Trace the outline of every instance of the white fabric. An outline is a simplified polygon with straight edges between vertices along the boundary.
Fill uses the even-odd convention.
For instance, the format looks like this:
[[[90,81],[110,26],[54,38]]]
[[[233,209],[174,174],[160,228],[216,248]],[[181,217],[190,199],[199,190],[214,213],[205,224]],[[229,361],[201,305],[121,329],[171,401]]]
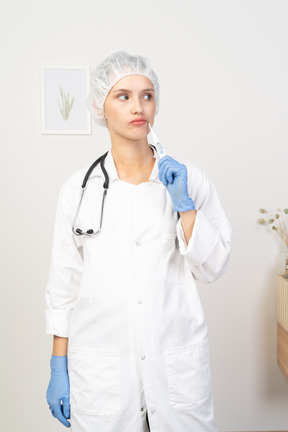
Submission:
[[[188,190],[196,205],[197,215],[192,236],[187,246],[181,223],[173,209],[172,201],[166,188],[158,178],[158,155],[153,149],[155,162],[149,181],[135,185],[119,179],[110,148],[104,163],[111,182],[105,204],[102,233],[97,237],[77,237],[72,234],[72,223],[79,200],[81,184],[88,166],[73,175],[64,183],[60,195],[56,218],[51,270],[46,292],[46,309],[47,333],[69,338],[68,353],[68,367],[71,390],[71,423],[73,432],[144,432],[146,409],[152,432],[216,432],[211,391],[207,327],[194,279],[211,282],[220,277],[226,270],[230,250],[231,230],[212,183],[200,169],[183,160],[177,160],[186,164],[188,173]],[[81,230],[98,229],[102,196],[103,175],[99,164],[91,175],[77,225]]]

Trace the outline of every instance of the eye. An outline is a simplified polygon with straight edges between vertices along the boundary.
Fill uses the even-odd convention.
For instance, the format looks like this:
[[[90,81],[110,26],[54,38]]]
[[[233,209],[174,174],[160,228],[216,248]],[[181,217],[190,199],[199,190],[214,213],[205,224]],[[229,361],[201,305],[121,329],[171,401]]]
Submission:
[[[128,96],[125,94],[120,94],[119,96],[118,94],[118,98],[121,100],[128,100]]]
[[[144,99],[147,100],[151,100],[152,98],[152,94],[148,93],[144,95]]]

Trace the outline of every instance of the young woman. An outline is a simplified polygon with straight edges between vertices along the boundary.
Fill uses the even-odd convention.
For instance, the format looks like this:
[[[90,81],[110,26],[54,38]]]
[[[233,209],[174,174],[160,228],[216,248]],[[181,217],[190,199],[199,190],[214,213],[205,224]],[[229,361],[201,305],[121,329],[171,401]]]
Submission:
[[[47,392],[47,400],[52,413],[66,427],[72,426],[73,432],[143,432],[147,430],[169,432],[216,432],[211,391],[207,327],[194,279],[209,283],[220,277],[226,270],[230,251],[231,229],[212,183],[200,169],[185,161],[178,161],[168,155],[160,158],[156,150],[147,140],[149,130],[148,121],[152,125],[159,106],[159,87],[157,78],[146,58],[116,51],[93,71],[88,106],[96,123],[108,128],[111,139],[111,146],[104,159],[92,168],[79,206],[81,187],[87,168],[78,171],[63,184],[60,194],[56,218],[51,268],[46,293],[46,311],[47,333],[54,335],[53,352],[51,359],[51,377]]]

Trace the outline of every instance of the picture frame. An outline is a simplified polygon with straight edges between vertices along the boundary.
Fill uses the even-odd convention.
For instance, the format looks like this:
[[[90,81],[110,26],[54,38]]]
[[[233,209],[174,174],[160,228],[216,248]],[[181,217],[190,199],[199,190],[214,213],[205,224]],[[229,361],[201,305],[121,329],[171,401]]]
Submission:
[[[91,115],[86,106],[86,100],[89,91],[90,75],[90,66],[75,66],[75,67],[44,65],[40,65],[41,99],[41,134],[72,134],[87,135],[91,134]]]

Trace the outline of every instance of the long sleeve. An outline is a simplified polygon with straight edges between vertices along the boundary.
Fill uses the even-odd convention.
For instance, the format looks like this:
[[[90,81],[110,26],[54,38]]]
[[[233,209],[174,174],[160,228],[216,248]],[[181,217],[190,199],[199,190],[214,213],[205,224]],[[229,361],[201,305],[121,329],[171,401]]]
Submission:
[[[185,259],[195,279],[205,283],[211,283],[223,275],[227,268],[231,245],[233,231],[223,210],[214,186],[202,170],[196,167],[192,167],[187,165],[188,177],[188,191],[190,196],[195,202],[197,213],[192,235],[187,245],[180,218],[176,227],[180,253]]]
[[[47,287],[45,291],[46,317],[46,333],[64,337],[69,337],[69,323],[72,312],[77,299],[82,276],[83,260],[81,242],[72,232],[72,224],[75,212],[75,201],[77,204],[77,198],[70,185],[66,181],[61,189],[56,214],[53,242],[51,263]]]

